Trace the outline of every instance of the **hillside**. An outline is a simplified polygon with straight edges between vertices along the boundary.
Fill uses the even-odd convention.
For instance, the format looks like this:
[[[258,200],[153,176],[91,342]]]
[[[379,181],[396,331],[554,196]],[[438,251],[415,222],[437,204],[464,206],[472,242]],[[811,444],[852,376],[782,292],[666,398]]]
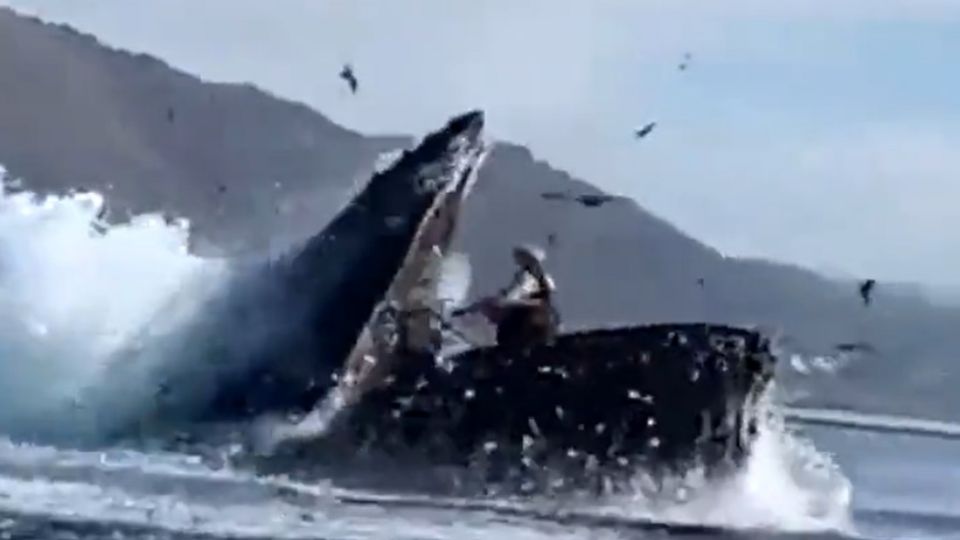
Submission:
[[[133,55],[104,48],[95,39],[63,26],[47,26],[0,8],[0,149],[0,160],[13,175],[24,178],[35,191],[60,191],[69,187],[95,189],[107,193],[115,214],[160,209],[189,217],[201,237],[224,249],[264,248],[277,230],[293,228],[303,233],[316,228],[344,199],[341,187],[365,176],[377,154],[404,143],[403,138],[369,138],[340,127],[300,105],[275,98],[251,86],[207,84],[146,55]],[[339,184],[317,181],[336,178]],[[325,210],[317,216],[317,205]]]
[[[316,112],[245,85],[210,84],[176,70],[151,57],[113,50],[67,27],[47,25],[0,8],[0,162],[35,192],[56,192],[83,187],[106,193],[114,220],[132,213],[160,210],[192,220],[196,250],[205,253],[245,253],[280,249],[318,229],[346,199],[356,181],[366,176],[379,153],[407,144],[407,137],[368,137],[338,126]],[[561,306],[567,326],[671,320],[710,320],[783,329],[791,349],[810,354],[826,351],[837,342],[870,341],[879,353],[854,361],[834,375],[782,370],[789,391],[811,403],[955,419],[960,399],[953,390],[960,380],[950,358],[960,343],[960,309],[931,306],[918,296],[880,288],[875,305],[864,310],[852,284],[832,281],[804,269],[763,261],[726,258],[631,202],[615,202],[596,209],[542,199],[542,191],[600,192],[594,187],[538,160],[524,147],[502,144],[495,146],[468,209],[460,246],[472,256],[476,294],[501,286],[509,274],[509,245],[525,240],[544,244],[551,234],[556,240],[549,263],[559,285]]]

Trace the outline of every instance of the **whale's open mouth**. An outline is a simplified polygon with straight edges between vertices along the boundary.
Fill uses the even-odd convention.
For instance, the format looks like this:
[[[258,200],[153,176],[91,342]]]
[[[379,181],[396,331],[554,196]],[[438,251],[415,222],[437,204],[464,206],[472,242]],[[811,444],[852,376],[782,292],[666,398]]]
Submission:
[[[384,300],[406,306],[435,280],[437,255],[447,252],[463,202],[475,180],[484,151],[482,132],[484,120],[482,112],[472,112],[457,117],[404,153],[388,168],[378,171],[325,228],[285,256],[237,273],[222,293],[211,299],[192,323],[158,343],[140,343],[136,351],[127,350],[115,360],[117,374],[144,369],[131,367],[145,356],[140,350],[161,349],[169,360],[139,379],[146,385],[151,381],[165,381],[162,399],[142,399],[139,405],[107,403],[99,396],[90,397],[107,414],[110,433],[127,436],[176,426],[243,421],[266,414],[297,415],[312,410],[334,385],[351,351],[362,351],[373,315]],[[131,400],[154,389],[145,388],[128,393]],[[116,410],[124,410],[123,418],[108,419]]]

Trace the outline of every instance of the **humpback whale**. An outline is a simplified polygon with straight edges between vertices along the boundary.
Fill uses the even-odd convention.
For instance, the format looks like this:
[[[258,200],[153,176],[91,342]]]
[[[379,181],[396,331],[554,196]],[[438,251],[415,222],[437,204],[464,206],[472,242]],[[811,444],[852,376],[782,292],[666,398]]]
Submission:
[[[270,411],[308,412],[333,385],[334,378],[357,343],[378,305],[386,298],[396,280],[404,278],[404,269],[419,276],[424,254],[414,248],[424,235],[424,223],[432,223],[449,208],[458,207],[457,202],[467,193],[483,155],[483,114],[476,110],[453,119],[442,129],[426,137],[416,148],[403,154],[389,169],[376,174],[324,230],[287,256],[270,264],[263,279],[273,285],[266,303],[259,297],[255,307],[266,313],[282,312],[283,326],[261,343],[263,349],[255,351],[251,368],[235,383],[221,385],[206,413],[215,417],[252,416]]]
[[[444,305],[437,286],[464,205],[484,156],[482,112],[472,112],[456,117],[372,178],[326,228],[286,255],[238,273],[164,354],[178,361],[161,365],[148,379],[165,381],[164,395],[116,425],[120,433],[146,434],[232,422],[247,423],[267,414],[303,418],[332,396],[340,397],[344,405],[317,436],[285,440],[269,456],[245,457],[262,471],[300,471],[373,455],[394,459],[417,454],[432,464],[470,470],[480,461],[489,479],[524,477],[558,465],[564,471],[630,472],[636,466],[668,472],[699,463],[718,473],[743,463],[758,429],[753,407],[771,380],[776,359],[766,338],[754,330],[696,323],[651,325],[562,332],[553,343],[517,350],[494,345],[472,345],[461,351],[444,348]]]
[[[345,361],[357,345],[378,305],[390,294],[399,298],[407,286],[390,286],[411,273],[424,274],[420,266],[425,254],[412,248],[438,228],[423,225],[460,208],[457,199],[465,197],[484,152],[482,111],[473,111],[453,118],[441,129],[425,137],[415,148],[403,152],[391,166],[376,173],[323,230],[281,257],[234,270],[232,277],[180,330],[159,337],[142,339],[118,356],[113,373],[119,380],[140,382],[125,391],[102,396],[95,391],[88,398],[99,412],[101,428],[118,437],[146,436],[193,424],[240,422],[268,413],[301,414],[308,412],[334,386]],[[142,399],[147,384],[161,384],[164,391],[151,400]],[[143,369],[144,350],[155,352],[163,361]],[[138,370],[145,373],[137,378],[129,374]]]

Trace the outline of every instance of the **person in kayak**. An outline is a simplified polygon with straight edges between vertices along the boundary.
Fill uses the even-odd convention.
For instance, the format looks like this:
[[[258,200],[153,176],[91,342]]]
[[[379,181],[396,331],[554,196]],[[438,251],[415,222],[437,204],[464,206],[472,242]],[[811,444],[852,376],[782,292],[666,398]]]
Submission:
[[[543,265],[545,257],[544,252],[536,246],[516,246],[513,251],[513,256],[517,269],[509,286],[499,292],[496,296],[485,298],[470,307],[454,312],[454,316],[478,310],[496,326],[496,338],[498,345],[514,348],[524,348],[535,345],[552,343],[556,335],[559,323],[553,300],[555,289],[554,281],[546,272]]]

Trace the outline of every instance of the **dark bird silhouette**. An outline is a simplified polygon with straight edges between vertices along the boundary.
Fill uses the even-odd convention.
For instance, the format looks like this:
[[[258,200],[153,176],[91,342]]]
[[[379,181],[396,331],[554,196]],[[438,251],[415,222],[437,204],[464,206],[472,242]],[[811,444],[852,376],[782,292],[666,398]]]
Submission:
[[[547,237],[547,245],[550,247],[555,247],[557,242],[557,235],[554,233],[549,233]]]
[[[221,184],[218,185],[218,193],[222,194],[226,193],[227,189],[227,187],[226,185],[221,183]]]
[[[874,347],[870,344],[866,342],[850,342],[848,343],[839,343],[834,347],[838,352],[851,353],[857,352],[872,353],[876,352]]]
[[[166,118],[168,122],[173,123],[175,120],[175,111],[173,107],[168,107],[166,111]]]
[[[546,200],[553,200],[558,201],[565,200],[569,200],[572,198],[568,194],[560,192],[545,192],[541,194],[542,198]]]
[[[701,288],[705,286],[705,281],[703,277],[697,279],[697,283]]]
[[[623,199],[622,197],[610,195],[580,195],[575,200],[586,207],[598,207],[605,204]]]
[[[635,136],[638,140],[646,137],[653,131],[657,124],[656,122],[650,122],[639,129],[635,130]]]
[[[692,55],[688,52],[684,54],[683,59],[678,66],[679,71],[686,71],[689,67],[692,59]]]
[[[546,200],[575,202],[589,208],[595,208],[611,202],[625,199],[624,197],[605,194],[585,194],[575,195],[559,192],[546,192],[541,194],[541,197]]]
[[[872,295],[876,285],[876,281],[873,279],[868,279],[860,283],[859,288],[859,293],[863,301],[865,306],[869,306],[872,300]]]
[[[353,70],[352,66],[349,64],[345,64],[339,74],[339,77],[345,81],[346,81],[351,91],[351,93],[356,94],[358,89],[358,81]]]
[[[164,381],[157,384],[155,395],[156,398],[164,398],[171,394],[171,386],[166,382]]]

